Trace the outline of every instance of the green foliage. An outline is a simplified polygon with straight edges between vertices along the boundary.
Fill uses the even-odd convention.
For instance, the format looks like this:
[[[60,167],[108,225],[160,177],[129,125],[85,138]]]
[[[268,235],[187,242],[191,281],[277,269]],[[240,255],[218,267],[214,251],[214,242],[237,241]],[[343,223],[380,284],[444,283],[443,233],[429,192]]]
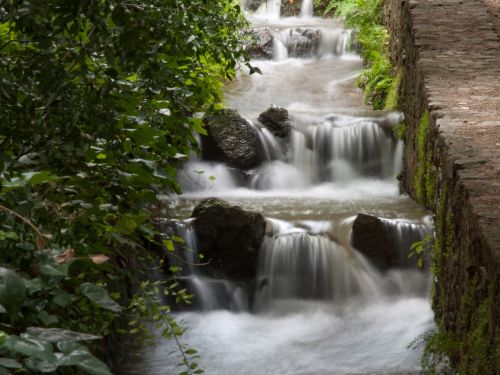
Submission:
[[[104,336],[116,331],[119,320],[149,318],[165,327],[165,336],[176,337],[183,332],[168,315],[169,309],[150,294],[159,290],[157,285],[142,285],[137,275],[150,258],[144,242],[155,242],[155,230],[148,220],[161,208],[158,193],[180,192],[175,176],[176,165],[197,146],[193,132],[205,133],[198,113],[221,107],[221,82],[234,76],[236,63],[245,58],[239,32],[247,25],[238,6],[230,0],[208,3],[203,0],[153,1],[77,0],[8,0],[0,3],[0,178],[0,263],[6,270],[0,288],[25,287],[26,297],[3,293],[0,323],[7,341],[0,349],[0,372],[24,373],[30,371],[103,374],[108,373],[105,365],[89,353],[98,347],[97,341],[73,340],[53,342],[29,336],[27,327],[55,328]],[[189,300],[188,294],[169,283],[162,288],[176,294],[178,300]],[[188,373],[199,371],[189,363]],[[128,333],[139,334],[144,326]],[[130,290],[138,293],[129,299]]]
[[[424,351],[421,362],[425,373],[432,374],[452,374],[453,372],[450,367],[450,355],[454,355],[459,350],[459,342],[452,336],[444,332],[428,331],[422,338],[425,345]]]
[[[398,69],[397,73],[388,91],[384,109],[387,110],[398,110],[399,91],[401,83],[402,77],[402,68]]]

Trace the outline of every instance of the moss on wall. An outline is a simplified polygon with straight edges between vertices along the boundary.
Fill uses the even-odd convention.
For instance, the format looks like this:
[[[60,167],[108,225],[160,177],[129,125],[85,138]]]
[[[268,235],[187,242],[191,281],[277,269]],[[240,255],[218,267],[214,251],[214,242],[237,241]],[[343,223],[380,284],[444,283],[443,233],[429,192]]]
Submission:
[[[432,152],[431,148],[429,146],[430,142],[429,135],[430,120],[428,111],[425,111],[419,122],[415,140],[415,146],[417,162],[417,167],[413,183],[414,185],[415,197],[418,203],[429,208],[433,208],[436,195],[436,168],[434,164]]]

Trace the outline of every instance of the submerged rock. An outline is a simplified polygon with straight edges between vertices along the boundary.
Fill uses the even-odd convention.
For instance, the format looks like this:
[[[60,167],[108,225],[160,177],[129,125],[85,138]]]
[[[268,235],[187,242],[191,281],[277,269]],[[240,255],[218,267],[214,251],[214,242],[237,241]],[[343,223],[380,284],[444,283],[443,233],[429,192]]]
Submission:
[[[204,254],[214,269],[219,273],[232,280],[247,280],[252,281],[256,278],[258,259],[258,252],[265,233],[266,222],[262,214],[247,211],[238,206],[234,206],[222,200],[215,198],[209,198],[200,202],[195,208],[191,216],[195,218],[193,224],[198,239],[200,252]]]
[[[284,108],[280,107],[272,106],[265,111],[259,115],[258,119],[260,123],[266,127],[272,134],[278,137],[284,138],[289,136],[291,128],[288,111]]]
[[[238,112],[232,109],[224,109],[214,114],[208,115],[203,119],[207,130],[207,136],[201,136],[201,144],[202,156],[204,160],[211,161],[225,162],[237,168],[244,169],[252,168],[256,166],[260,163],[261,159],[259,155],[259,140],[257,130],[253,127],[249,121],[239,115]]]

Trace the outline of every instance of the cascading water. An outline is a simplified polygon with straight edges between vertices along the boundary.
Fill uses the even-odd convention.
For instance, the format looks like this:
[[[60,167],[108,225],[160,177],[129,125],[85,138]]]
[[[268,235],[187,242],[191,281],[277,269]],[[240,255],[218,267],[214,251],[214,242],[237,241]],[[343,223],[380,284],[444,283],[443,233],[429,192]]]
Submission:
[[[177,256],[170,256],[169,262],[180,267],[185,270],[179,278],[180,282],[185,282],[189,287],[190,291],[194,294],[194,305],[200,310],[207,311],[211,310],[224,309],[235,311],[244,311],[248,310],[248,298],[242,288],[227,280],[213,278],[200,272],[196,264],[198,264],[198,243],[195,232],[191,225],[191,220],[180,221],[175,221],[171,222],[167,234],[179,236],[184,239],[183,249],[180,253],[184,254],[184,259],[180,260]]]
[[[303,0],[301,6],[300,16],[303,17],[312,17],[313,15],[313,1],[311,0]]]
[[[226,106],[235,109],[252,123],[258,134],[262,163],[253,169],[242,171],[225,164],[192,158],[178,173],[184,194],[176,199],[169,198],[170,207],[178,218],[176,233],[184,237],[196,256],[197,247],[194,232],[186,220],[199,198],[217,196],[235,205],[261,212],[266,218],[268,227],[261,248],[253,295],[247,295],[237,283],[215,278],[190,267],[183,276],[195,294],[199,310],[179,312],[176,316],[189,327],[181,339],[187,346],[196,348],[200,354],[199,366],[212,375],[237,375],[286,374],[294,375],[401,374],[418,373],[420,351],[407,348],[412,341],[433,327],[433,316],[429,302],[429,273],[413,266],[407,258],[410,245],[433,231],[425,213],[405,196],[400,195],[395,177],[401,168],[402,144],[394,139],[392,128],[402,120],[400,114],[373,111],[363,104],[362,93],[355,87],[355,80],[362,67],[362,60],[350,50],[351,31],[344,29],[339,21],[312,17],[312,1],[303,1],[301,17],[279,18],[281,1],[263,1],[258,11],[248,16],[255,28],[271,30],[274,60],[252,60],[264,73],[250,76],[243,73],[233,82],[227,84],[225,92]],[[351,245],[351,231],[356,214],[364,212],[381,217],[400,253],[399,266],[380,271]],[[124,374],[168,374],[176,372],[176,361],[166,354],[175,350],[175,345],[169,342],[144,353],[140,363],[127,365]],[[291,132],[286,138],[279,138],[258,121],[259,114],[272,105],[285,107],[290,115]]]

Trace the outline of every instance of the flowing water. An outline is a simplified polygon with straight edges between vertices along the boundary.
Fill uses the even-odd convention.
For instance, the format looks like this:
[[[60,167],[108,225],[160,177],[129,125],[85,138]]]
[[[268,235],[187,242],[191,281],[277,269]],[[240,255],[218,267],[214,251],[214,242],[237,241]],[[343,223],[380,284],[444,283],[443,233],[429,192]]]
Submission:
[[[412,243],[432,232],[431,220],[407,197],[399,194],[396,177],[401,167],[402,146],[392,138],[390,128],[402,120],[400,113],[373,112],[363,103],[362,94],[356,87],[355,80],[362,67],[362,60],[351,50],[350,31],[344,29],[340,22],[312,17],[312,1],[303,1],[300,17],[280,18],[280,1],[266,1],[250,19],[254,27],[273,30],[273,60],[256,60],[251,63],[262,70],[262,75],[249,75],[243,70],[236,80],[226,85],[226,107],[237,109],[258,131],[265,162],[254,170],[243,172],[219,163],[211,163],[193,157],[178,174],[185,195],[167,201],[178,220],[174,226],[175,234],[184,237],[194,260],[198,250],[195,234],[187,219],[199,198],[216,196],[248,209],[260,212],[266,217],[268,228],[260,252],[255,294],[250,295],[244,286],[205,275],[202,270],[189,268],[183,277],[195,295],[196,310],[175,314],[189,328],[181,338],[183,343],[198,350],[200,367],[211,375],[314,374],[406,374],[418,372],[421,349],[407,348],[411,341],[433,327],[433,315],[429,302],[429,273],[414,267],[408,267],[407,254]],[[377,269],[351,245],[351,230],[355,216],[361,212],[380,216],[400,249],[399,267],[384,271]],[[139,361],[134,358],[123,373],[136,374],[172,374],[180,372],[177,359],[170,354],[176,350],[175,343],[167,342],[156,347],[144,350]],[[288,140],[277,139],[257,122],[258,115],[272,105],[288,108],[293,131]],[[320,36],[317,42],[303,42],[305,34]],[[296,58],[298,49],[305,57]]]

